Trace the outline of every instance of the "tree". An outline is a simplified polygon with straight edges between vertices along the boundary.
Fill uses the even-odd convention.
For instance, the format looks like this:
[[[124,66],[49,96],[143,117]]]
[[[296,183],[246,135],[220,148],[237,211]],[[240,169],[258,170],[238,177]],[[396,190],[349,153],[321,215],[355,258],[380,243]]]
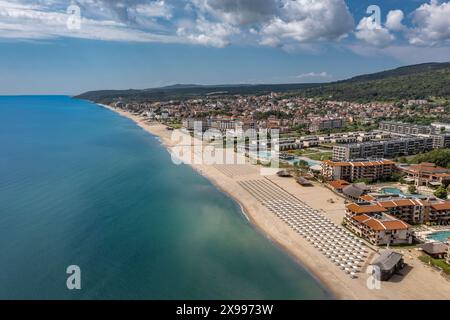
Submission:
[[[401,157],[397,160],[401,163],[408,163],[408,159],[405,157],[403,156]]]
[[[307,161],[303,160],[299,160],[299,161],[295,163],[295,166],[296,172],[298,175],[303,174],[308,171],[309,167],[309,165]]]
[[[298,166],[301,168],[308,169],[309,167],[309,163],[307,161],[303,160],[299,160],[298,162]]]
[[[408,188],[408,192],[411,194],[415,194],[417,193],[417,189],[415,185],[410,185]]]
[[[438,187],[434,194],[437,198],[443,199],[447,199],[448,195],[448,193],[447,189],[443,186],[441,185],[442,186]]]

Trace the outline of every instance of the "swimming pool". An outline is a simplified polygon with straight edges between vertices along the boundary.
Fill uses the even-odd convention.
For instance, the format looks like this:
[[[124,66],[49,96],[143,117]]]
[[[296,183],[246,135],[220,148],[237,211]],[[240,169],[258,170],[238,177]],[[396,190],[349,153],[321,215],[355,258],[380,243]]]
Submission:
[[[407,198],[414,198],[421,199],[426,198],[425,196],[418,194],[406,194],[402,192],[399,188],[391,187],[385,187],[387,188],[382,188],[381,190],[384,194],[388,194],[399,195],[400,197]]]
[[[257,159],[265,160],[269,161],[270,160],[279,158],[279,153],[274,151],[273,152],[269,151],[257,151],[259,152],[254,152],[250,153],[250,157]],[[307,162],[310,167],[314,166],[321,165],[321,162],[310,159],[306,157],[303,157],[295,156],[295,158],[291,160],[289,160],[285,161],[291,165],[293,165],[301,160],[303,160]]]
[[[402,196],[406,196],[405,195],[400,189],[396,188],[388,187],[390,188],[383,188],[382,191],[383,193],[388,194],[394,194]]]
[[[428,235],[427,238],[427,239],[439,241],[444,242],[448,241],[448,239],[450,236],[450,231],[440,231]]]

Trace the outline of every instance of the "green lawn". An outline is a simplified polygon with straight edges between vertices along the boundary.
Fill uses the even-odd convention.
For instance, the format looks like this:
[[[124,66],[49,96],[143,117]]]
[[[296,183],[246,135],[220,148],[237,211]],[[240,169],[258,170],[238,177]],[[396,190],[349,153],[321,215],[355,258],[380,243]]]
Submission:
[[[429,256],[424,254],[425,255],[419,256],[419,259],[423,262],[427,264],[430,264],[431,262],[431,265],[436,266],[442,269],[445,273],[450,275],[450,265],[446,263],[447,262],[443,259],[435,259]]]
[[[310,154],[306,154],[305,156],[313,160],[320,161],[331,160],[332,158],[332,152],[316,152],[318,153]]]

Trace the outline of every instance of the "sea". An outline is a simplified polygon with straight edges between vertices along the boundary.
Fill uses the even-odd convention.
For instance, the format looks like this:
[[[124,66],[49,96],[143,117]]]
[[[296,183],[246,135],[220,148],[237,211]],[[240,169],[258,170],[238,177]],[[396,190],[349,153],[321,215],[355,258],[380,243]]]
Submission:
[[[93,103],[64,96],[2,96],[0,100],[0,299],[127,299],[333,299],[332,295],[314,276],[252,225],[247,219],[236,202],[215,188],[213,184],[189,167],[172,163],[170,155],[158,138],[146,132],[130,120]]]

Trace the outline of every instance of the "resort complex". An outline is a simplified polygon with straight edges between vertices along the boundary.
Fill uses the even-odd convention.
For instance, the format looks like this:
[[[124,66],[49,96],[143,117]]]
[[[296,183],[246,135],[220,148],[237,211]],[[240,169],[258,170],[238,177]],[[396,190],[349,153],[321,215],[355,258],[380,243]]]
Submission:
[[[372,314],[407,318],[419,308],[432,313],[431,305],[419,306],[421,300],[450,300],[450,0],[369,1],[337,0],[0,0],[0,140],[0,300],[153,300],[148,309],[152,314],[164,314],[163,319],[289,318],[291,314],[303,316],[302,306],[310,301],[314,318],[343,307],[343,316]],[[361,302],[367,300],[412,300],[415,306],[395,308],[397,313]],[[354,302],[329,305],[319,300],[350,300]],[[446,316],[448,304],[434,314]],[[364,310],[354,312],[358,303]]]
[[[273,101],[277,94],[273,93],[269,96],[242,97],[238,99],[209,97],[200,100],[180,102],[178,109],[175,102],[154,104],[150,108],[146,105],[113,105],[113,109],[130,112],[150,125],[161,122],[197,139],[213,136],[207,132],[214,132],[215,140],[208,139],[202,143],[213,144],[217,148],[234,146],[234,151],[254,164],[228,164],[214,165],[215,169],[228,179],[232,179],[241,188],[303,240],[327,260],[354,280],[363,277],[364,271],[368,266],[377,266],[381,271],[381,281],[389,281],[393,277],[403,277],[403,268],[408,264],[420,263],[429,253],[418,244],[441,243],[445,251],[438,259],[446,262],[448,246],[447,238],[440,242],[431,238],[450,231],[450,203],[445,196],[450,180],[450,170],[431,162],[405,163],[418,155],[444,151],[450,146],[449,134],[432,126],[411,124],[392,121],[381,121],[369,130],[353,131],[344,128],[358,117],[345,115],[345,110],[354,110],[352,104],[324,103],[334,111],[325,116],[312,116],[308,115],[278,118],[272,115],[262,118],[254,116],[259,112],[270,110],[283,110],[288,114],[293,104],[304,105],[325,104],[313,100],[289,99]],[[340,214],[339,220],[333,220],[325,213],[308,204],[308,199],[301,196],[308,189],[318,189],[313,196],[330,203]],[[279,165],[277,179],[258,177],[258,172],[275,160]],[[223,108],[228,103],[230,110],[229,115],[205,115],[209,109]],[[419,250],[417,260],[405,259],[404,247]],[[163,120],[159,115],[164,109],[169,117]],[[334,194],[335,199],[323,198],[328,193]],[[305,129],[300,132],[293,130],[297,125]],[[203,165],[199,170],[203,172],[210,171]],[[173,125],[181,117],[181,125]],[[446,271],[441,271],[442,275],[448,278]],[[287,184],[291,179],[295,184]],[[238,200],[243,196],[235,195]]]

